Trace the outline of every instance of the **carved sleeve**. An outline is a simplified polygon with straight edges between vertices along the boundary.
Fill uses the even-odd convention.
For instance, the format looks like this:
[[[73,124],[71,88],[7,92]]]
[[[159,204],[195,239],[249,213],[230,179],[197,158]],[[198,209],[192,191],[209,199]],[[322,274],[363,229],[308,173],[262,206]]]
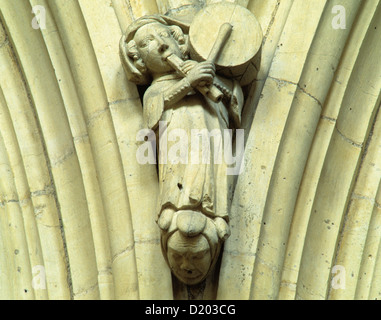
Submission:
[[[233,121],[235,128],[239,128],[241,124],[241,116],[243,107],[244,99],[242,89],[238,82],[235,80],[232,81],[221,77],[216,77],[214,80],[214,84],[224,95],[224,101],[227,107],[229,114],[230,119]]]
[[[147,126],[151,129],[155,130],[159,123],[165,110],[169,109],[179,101],[184,98],[187,94],[193,90],[189,82],[186,78],[182,78],[184,79],[174,81],[160,82],[157,83],[148,88],[144,96],[143,103],[143,115]]]
[[[223,82],[220,78],[216,77],[215,78],[213,84],[224,94],[225,98],[230,99],[232,98],[233,93],[231,89],[227,84],[228,83]]]
[[[183,78],[183,79],[179,81],[172,86],[168,88],[164,91],[164,108],[166,109],[170,107],[174,104],[175,104],[183,98],[191,91],[193,90],[187,78]]]

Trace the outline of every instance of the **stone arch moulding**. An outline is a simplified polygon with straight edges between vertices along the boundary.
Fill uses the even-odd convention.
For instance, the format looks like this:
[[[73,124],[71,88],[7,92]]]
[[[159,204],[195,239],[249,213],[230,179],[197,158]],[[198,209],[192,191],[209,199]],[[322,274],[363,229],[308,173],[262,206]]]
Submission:
[[[380,93],[381,83],[381,1],[335,0],[306,1],[298,0],[231,0],[226,3],[245,8],[257,18],[263,33],[259,58],[249,65],[255,77],[243,90],[244,100],[240,128],[244,130],[243,171],[234,177],[229,218],[230,235],[223,244],[214,272],[198,287],[175,280],[161,251],[161,232],[156,222],[159,194],[158,173],[155,165],[139,165],[136,156],[140,144],[136,135],[145,127],[141,97],[145,90],[128,81],[119,54],[119,43],[128,26],[142,16],[156,14],[190,23],[197,12],[208,6],[225,1],[201,0],[22,0],[16,1],[0,0],[0,253],[0,299],[274,299],[379,299],[381,295],[380,211],[381,145]]]

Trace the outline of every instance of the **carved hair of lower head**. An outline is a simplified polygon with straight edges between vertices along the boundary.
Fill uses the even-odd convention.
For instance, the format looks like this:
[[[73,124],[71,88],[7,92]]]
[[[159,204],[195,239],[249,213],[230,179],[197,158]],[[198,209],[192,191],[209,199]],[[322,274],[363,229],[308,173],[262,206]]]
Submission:
[[[212,251],[216,251],[214,249],[221,240],[225,240],[219,237],[219,233],[216,225],[212,219],[197,211],[185,210],[181,210],[174,213],[170,227],[166,230],[162,230],[162,245],[166,252],[166,247],[168,239],[176,232],[180,232],[184,237],[195,237],[199,235],[203,235],[208,241]]]

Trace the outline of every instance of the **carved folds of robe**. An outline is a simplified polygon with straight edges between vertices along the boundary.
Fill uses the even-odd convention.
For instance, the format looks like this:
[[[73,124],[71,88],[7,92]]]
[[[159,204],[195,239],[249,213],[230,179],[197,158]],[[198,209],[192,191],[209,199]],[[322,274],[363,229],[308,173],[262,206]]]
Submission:
[[[178,102],[168,108],[164,109],[164,96],[163,92],[181,80],[181,76],[170,74],[157,78],[147,90],[144,96],[144,118],[149,128],[155,131],[157,144],[160,194],[159,195],[158,210],[159,216],[164,208],[171,208],[176,211],[185,209],[199,211],[212,218],[221,217],[228,221],[228,211],[231,194],[231,185],[232,177],[227,174],[227,167],[224,150],[224,129],[237,127],[242,109],[243,99],[242,90],[238,83],[224,81],[230,97],[216,104],[196,91],[192,92]],[[202,132],[206,133],[207,143],[210,144],[210,148],[203,143]],[[213,133],[220,132],[220,139],[214,139]],[[205,158],[206,152],[210,150],[209,158]],[[208,133],[212,136],[210,139]]]

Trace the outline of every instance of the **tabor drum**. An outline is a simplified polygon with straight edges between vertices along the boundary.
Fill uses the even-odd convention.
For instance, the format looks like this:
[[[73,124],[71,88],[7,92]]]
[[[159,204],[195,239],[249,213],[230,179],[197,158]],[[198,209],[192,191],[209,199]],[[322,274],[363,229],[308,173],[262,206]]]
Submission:
[[[198,61],[202,61],[207,60],[209,55],[218,36],[220,29],[223,24],[228,23],[233,27],[229,37],[223,45],[215,62],[218,73],[227,77],[236,79],[243,86],[250,84],[255,79],[256,73],[255,61],[258,57],[262,42],[263,36],[261,27],[255,16],[247,9],[239,5],[228,2],[222,2],[209,5],[198,12],[191,24],[189,34],[189,38],[191,49],[191,59]]]

